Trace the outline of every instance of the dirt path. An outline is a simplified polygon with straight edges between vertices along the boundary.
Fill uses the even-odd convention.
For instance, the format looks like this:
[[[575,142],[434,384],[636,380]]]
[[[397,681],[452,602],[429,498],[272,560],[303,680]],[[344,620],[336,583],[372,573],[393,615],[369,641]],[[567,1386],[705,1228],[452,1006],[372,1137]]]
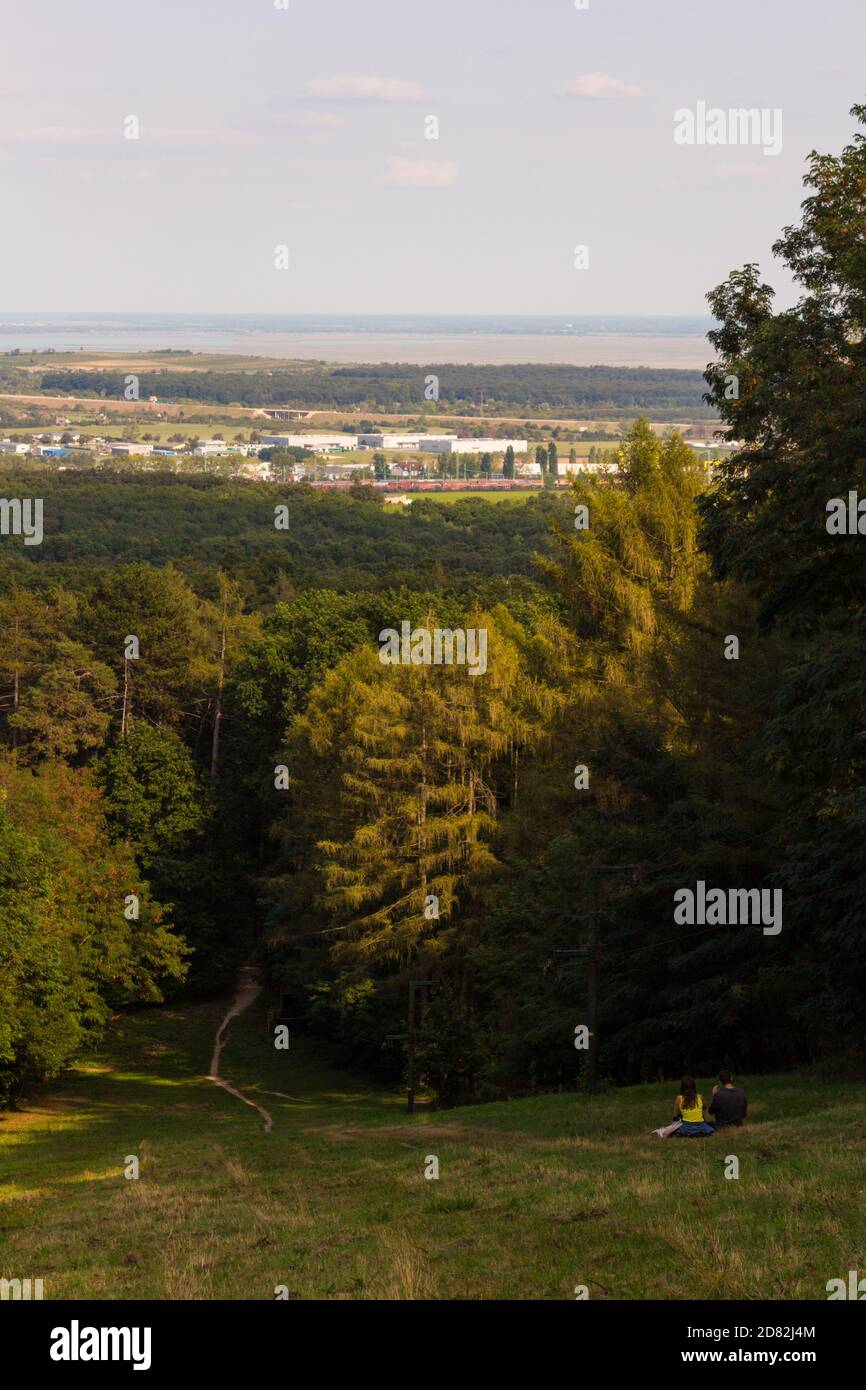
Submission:
[[[268,1111],[254,1102],[219,1075],[221,1052],[228,1039],[228,1030],[230,1023],[248,1008],[260,994],[261,988],[255,968],[251,966],[243,966],[240,971],[237,982],[237,990],[230,1009],[221,1022],[216,1033],[208,1078],[236,1098],[258,1111],[262,1118],[264,1132],[269,1133],[273,1127],[273,1119]]]

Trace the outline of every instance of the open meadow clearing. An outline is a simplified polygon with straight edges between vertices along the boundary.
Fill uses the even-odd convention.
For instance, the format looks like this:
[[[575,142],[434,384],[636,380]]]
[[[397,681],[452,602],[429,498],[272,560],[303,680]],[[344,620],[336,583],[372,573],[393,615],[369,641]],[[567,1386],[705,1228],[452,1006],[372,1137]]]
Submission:
[[[283,1054],[272,1049],[262,999],[232,1025],[221,1068],[232,1084],[273,1116],[273,1130],[266,1134],[256,1110],[215,1087],[205,1075],[224,1001],[140,1010],[117,1020],[103,1049],[24,1107],[0,1117],[0,1167],[3,1173],[0,1275],[28,1272],[45,1280],[45,1298],[271,1300],[278,1285],[298,1299],[572,1299],[581,1284],[592,1299],[823,1299],[827,1280],[866,1263],[866,1234],[862,1220],[866,1134],[866,1087],[776,1077],[746,1079],[751,1105],[749,1125],[706,1141],[658,1142],[648,1132],[670,1114],[671,1085],[629,1086],[594,1098],[565,1093],[407,1117],[402,1096],[323,1065],[313,1044],[297,1041]],[[725,1179],[726,1157],[739,1157],[740,1177]],[[123,1177],[131,1155],[140,1158],[140,1178]],[[439,1180],[423,1176],[432,1155],[439,1159]]]

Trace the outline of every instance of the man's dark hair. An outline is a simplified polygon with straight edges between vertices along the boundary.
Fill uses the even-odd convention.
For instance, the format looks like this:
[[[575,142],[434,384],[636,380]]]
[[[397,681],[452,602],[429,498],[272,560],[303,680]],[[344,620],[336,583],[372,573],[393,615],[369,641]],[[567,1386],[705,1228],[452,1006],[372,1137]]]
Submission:
[[[732,1084],[733,1076],[730,1070],[724,1069],[719,1072],[719,1080],[722,1085]]]

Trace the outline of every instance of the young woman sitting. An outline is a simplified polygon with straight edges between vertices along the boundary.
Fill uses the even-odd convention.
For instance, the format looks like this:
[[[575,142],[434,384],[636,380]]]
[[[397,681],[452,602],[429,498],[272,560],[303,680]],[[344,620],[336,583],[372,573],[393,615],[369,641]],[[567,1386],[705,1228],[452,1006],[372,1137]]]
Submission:
[[[674,1105],[674,1120],[668,1125],[652,1132],[660,1138],[671,1137],[708,1137],[714,1135],[716,1129],[704,1120],[703,1097],[698,1093],[695,1078],[685,1075],[681,1081],[681,1088]]]

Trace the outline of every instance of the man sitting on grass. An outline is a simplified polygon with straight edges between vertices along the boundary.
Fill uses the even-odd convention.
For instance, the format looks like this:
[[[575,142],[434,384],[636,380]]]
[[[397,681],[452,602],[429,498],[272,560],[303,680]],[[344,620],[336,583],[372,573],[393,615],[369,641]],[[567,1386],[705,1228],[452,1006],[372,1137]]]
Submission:
[[[734,1085],[732,1073],[724,1068],[719,1074],[719,1085],[713,1087],[713,1094],[709,1111],[717,1127],[741,1126],[747,1114],[747,1100],[745,1092],[739,1087]]]

